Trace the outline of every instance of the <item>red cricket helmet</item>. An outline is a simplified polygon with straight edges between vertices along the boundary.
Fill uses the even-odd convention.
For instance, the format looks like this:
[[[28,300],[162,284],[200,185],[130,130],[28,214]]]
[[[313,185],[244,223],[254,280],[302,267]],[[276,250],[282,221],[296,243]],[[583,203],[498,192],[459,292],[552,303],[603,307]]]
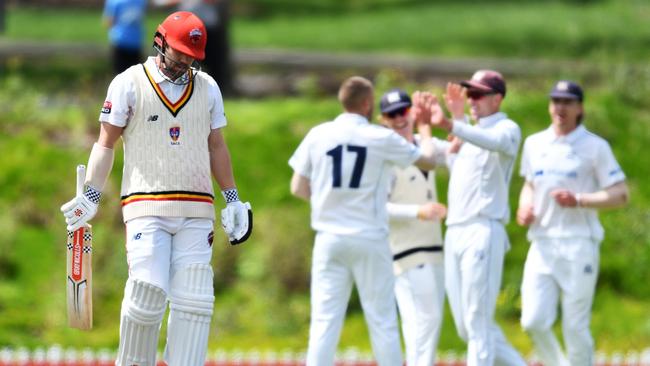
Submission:
[[[154,38],[154,47],[157,47],[164,55],[164,45],[166,44],[174,49],[195,59],[201,61],[205,58],[205,50],[207,39],[207,32],[204,24],[197,16],[190,12],[184,11],[178,11],[168,16],[157,28]]]

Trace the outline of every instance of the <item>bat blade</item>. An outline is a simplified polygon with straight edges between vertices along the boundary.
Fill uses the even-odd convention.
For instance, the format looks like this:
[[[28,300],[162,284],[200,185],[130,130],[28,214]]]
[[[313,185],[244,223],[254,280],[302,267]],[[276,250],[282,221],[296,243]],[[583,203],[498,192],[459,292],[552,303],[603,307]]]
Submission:
[[[91,329],[93,324],[92,297],[92,226],[86,223],[84,226],[73,232],[68,232],[67,243],[67,277],[66,281],[67,301],[67,311],[68,325],[71,327],[86,330]]]

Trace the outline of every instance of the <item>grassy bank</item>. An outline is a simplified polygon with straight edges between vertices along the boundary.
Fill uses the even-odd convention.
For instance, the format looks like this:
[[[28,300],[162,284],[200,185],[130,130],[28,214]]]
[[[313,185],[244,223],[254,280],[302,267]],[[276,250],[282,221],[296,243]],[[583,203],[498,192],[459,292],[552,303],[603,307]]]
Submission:
[[[309,8],[309,2],[302,5],[309,12],[299,12],[301,2],[290,5],[298,11],[284,14],[282,6],[263,17],[252,17],[236,13],[232,20],[232,36],[235,47],[249,47],[303,49],[333,52],[374,52],[428,55],[443,57],[475,57],[557,59],[570,59],[598,61],[637,62],[650,56],[647,40],[650,36],[650,30],[646,25],[650,4],[641,0],[611,1],[526,1],[437,2],[405,1],[383,2],[384,6],[366,6],[371,1],[355,1],[356,6],[316,9]],[[6,37],[10,39],[107,43],[106,31],[101,24],[101,12],[97,10],[68,10],[13,7],[8,12]],[[159,8],[147,14],[146,35],[152,35],[156,26],[165,16]],[[273,1],[261,2],[272,5]]]

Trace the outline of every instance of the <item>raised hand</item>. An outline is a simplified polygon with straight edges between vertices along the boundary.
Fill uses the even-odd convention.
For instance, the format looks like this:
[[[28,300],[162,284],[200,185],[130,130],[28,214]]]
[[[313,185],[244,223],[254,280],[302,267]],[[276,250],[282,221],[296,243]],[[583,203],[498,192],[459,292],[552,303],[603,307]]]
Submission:
[[[466,98],[463,88],[460,84],[450,83],[447,84],[446,92],[444,96],[446,106],[449,111],[454,119],[464,119],[464,113]]]
[[[433,95],[429,92],[415,91],[412,96],[412,101],[411,114],[414,120],[417,125],[428,124],[431,118],[430,114],[430,110],[431,98]]]
[[[452,125],[450,121],[445,117],[442,107],[439,103],[437,97],[433,96],[433,103],[429,106],[431,117],[430,122],[433,127],[445,129],[449,132],[451,132]]]
[[[450,143],[448,148],[447,151],[448,154],[454,154],[458,153],[463,142],[460,138],[452,134],[447,135],[447,140]]]

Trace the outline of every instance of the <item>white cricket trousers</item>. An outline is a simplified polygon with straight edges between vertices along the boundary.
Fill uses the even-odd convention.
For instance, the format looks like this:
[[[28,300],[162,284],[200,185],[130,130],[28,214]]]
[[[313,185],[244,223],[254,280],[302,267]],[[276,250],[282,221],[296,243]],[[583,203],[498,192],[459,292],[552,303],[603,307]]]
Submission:
[[[589,329],[592,305],[597,281],[599,262],[599,243],[588,238],[538,239],[531,243],[525,264],[521,290],[522,296],[522,308],[521,325],[530,335],[540,359],[547,365],[591,366],[594,362],[594,343]],[[558,303],[562,310],[562,329],[568,357],[564,355],[557,339],[551,329],[557,317]]]
[[[171,269],[185,265],[199,263],[209,264],[212,256],[212,240],[214,221],[207,219],[171,217],[158,217],[148,216],[129,220],[126,224],[126,251],[129,270],[129,278],[136,279],[152,284],[162,289],[168,294]]]
[[[306,365],[311,366],[332,366],[353,285],[356,284],[364,314],[369,330],[373,352],[379,366],[402,366],[402,359],[394,292],[394,276],[392,270],[392,258],[387,238],[372,240],[317,232],[313,251],[311,281],[311,320]]]
[[[499,221],[479,218],[467,223],[448,226],[445,238],[445,285],[449,302],[457,331],[460,337],[468,343],[467,358],[467,366],[515,365],[526,366],[525,362],[516,350],[511,346],[494,320],[497,297],[500,289],[504,256],[510,245],[503,224]]]
[[[435,357],[442,325],[445,293],[444,284],[444,264],[440,263],[427,263],[411,268],[396,276],[395,293],[399,310],[406,353],[406,366],[433,366],[435,362]]]

